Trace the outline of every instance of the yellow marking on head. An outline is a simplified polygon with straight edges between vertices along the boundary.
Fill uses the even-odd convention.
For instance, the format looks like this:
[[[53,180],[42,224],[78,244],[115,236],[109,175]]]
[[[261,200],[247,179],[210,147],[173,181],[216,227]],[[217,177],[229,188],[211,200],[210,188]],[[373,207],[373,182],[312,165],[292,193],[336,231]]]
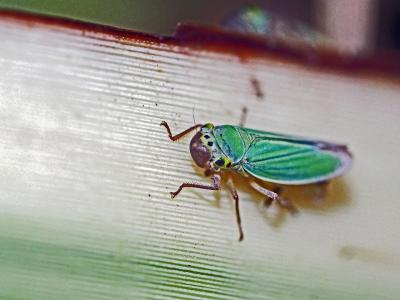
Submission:
[[[224,159],[224,167],[227,168],[231,167],[231,163],[232,164],[230,159],[226,157],[222,158]]]
[[[215,162],[216,165],[221,168],[230,168],[231,166],[231,160],[225,156],[221,156],[223,157],[219,157]]]

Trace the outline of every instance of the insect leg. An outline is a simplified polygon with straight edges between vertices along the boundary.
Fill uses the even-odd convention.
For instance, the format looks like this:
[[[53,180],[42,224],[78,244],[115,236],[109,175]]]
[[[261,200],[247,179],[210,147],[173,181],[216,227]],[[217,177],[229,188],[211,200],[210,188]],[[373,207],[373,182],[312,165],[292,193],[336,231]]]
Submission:
[[[271,202],[275,201],[282,207],[286,209],[292,214],[294,214],[298,212],[297,208],[288,200],[287,199],[280,196],[279,195],[281,192],[281,188],[275,188],[273,192],[263,187],[256,183],[256,182],[252,181],[250,184],[254,189],[268,197],[265,201],[265,205],[268,207],[273,203]]]
[[[169,125],[164,121],[163,120],[160,124],[160,126],[164,126],[166,129],[168,133],[169,138],[173,141],[175,141],[181,138],[189,133],[194,130],[198,128],[204,126],[201,124],[197,124],[187,129],[180,133],[173,136],[170,129]]]
[[[242,112],[239,124],[240,127],[244,127],[247,117],[248,111],[247,107],[243,107],[242,110]]]
[[[181,189],[189,187],[196,188],[210,190],[220,190],[221,188],[221,183],[220,185],[221,179],[221,178],[218,174],[214,174],[212,178],[213,182],[211,185],[206,185],[198,183],[182,183],[178,189],[174,192],[172,192],[170,193],[172,198],[174,198],[183,190]]]
[[[270,207],[273,202],[273,199],[272,199],[268,197],[264,200],[264,206],[268,208],[269,207]]]
[[[204,171],[204,176],[207,177],[211,176],[212,175],[212,171],[211,168],[209,168]]]
[[[239,241],[242,241],[244,237],[243,231],[242,229],[240,213],[239,208],[239,197],[237,193],[236,189],[233,182],[231,178],[230,177],[227,181],[227,185],[230,192],[234,200],[235,204],[236,219],[239,231]]]
[[[262,194],[266,196],[270,199],[272,200],[270,204],[275,200],[277,201],[279,197],[279,195],[278,194],[263,187],[258,184],[254,181],[253,181],[249,183],[253,188]]]
[[[287,199],[280,196],[279,196],[277,200],[278,204],[282,207],[287,209],[291,214],[295,214],[298,213],[298,209]],[[281,194],[282,190],[280,187],[278,187],[274,189],[274,192],[278,194],[279,195]]]

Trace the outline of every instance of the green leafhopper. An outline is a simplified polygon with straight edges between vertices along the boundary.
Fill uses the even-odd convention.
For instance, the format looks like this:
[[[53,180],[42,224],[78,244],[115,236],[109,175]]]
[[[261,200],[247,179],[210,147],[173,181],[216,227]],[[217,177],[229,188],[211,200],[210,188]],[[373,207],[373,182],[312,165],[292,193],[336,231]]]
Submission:
[[[352,162],[352,156],[346,146],[327,142],[245,128],[240,126],[226,125],[215,126],[211,123],[195,125],[176,135],[172,135],[171,130],[164,120],[160,125],[165,127],[171,140],[176,141],[196,129],[200,129],[193,137],[190,143],[190,153],[197,166],[205,169],[205,175],[212,177],[212,184],[208,185],[196,183],[184,183],[174,192],[170,192],[173,199],[186,187],[211,190],[221,190],[221,172],[235,172],[247,177],[250,185],[259,192],[265,195],[270,202],[275,202],[293,212],[295,209],[289,201],[280,197],[278,191],[271,191],[254,182],[254,178],[273,183],[289,185],[299,185],[323,182],[344,174],[350,169]],[[243,234],[239,209],[239,198],[232,179],[228,177],[227,185],[235,203],[236,216],[239,229],[239,241],[243,240]]]

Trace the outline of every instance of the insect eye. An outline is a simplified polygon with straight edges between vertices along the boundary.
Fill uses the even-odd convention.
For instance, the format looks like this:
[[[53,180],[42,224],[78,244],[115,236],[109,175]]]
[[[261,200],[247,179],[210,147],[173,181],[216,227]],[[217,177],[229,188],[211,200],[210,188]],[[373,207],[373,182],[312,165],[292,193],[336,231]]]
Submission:
[[[208,146],[212,147],[213,146],[213,142],[211,141],[209,141],[208,144]]]
[[[210,136],[206,134],[207,135],[204,135],[205,140],[206,139],[209,139],[210,137]]]
[[[226,166],[228,168],[230,168],[232,164],[231,163],[230,161]]]

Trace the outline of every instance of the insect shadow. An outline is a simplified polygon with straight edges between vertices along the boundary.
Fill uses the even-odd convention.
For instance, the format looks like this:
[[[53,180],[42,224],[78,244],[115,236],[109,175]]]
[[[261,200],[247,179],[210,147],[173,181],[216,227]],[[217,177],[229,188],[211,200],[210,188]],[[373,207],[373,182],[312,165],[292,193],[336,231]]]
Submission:
[[[300,217],[302,212],[306,211],[317,214],[322,214],[338,210],[349,205],[351,197],[351,191],[345,180],[339,179],[332,181],[320,183],[295,186],[271,184],[258,180],[259,184],[270,190],[280,190],[280,196],[290,200],[293,204],[296,210],[291,212],[286,209],[282,209],[279,205],[268,203],[266,197],[261,194],[249,186],[248,179],[238,174],[230,174],[239,193],[247,196],[256,206],[261,216],[270,227],[278,229],[285,224],[288,217]],[[213,201],[206,197],[205,198],[204,193],[194,190],[190,191],[200,199],[215,207],[220,208],[222,196],[220,191],[213,191]],[[200,176],[204,175],[202,169],[192,164],[194,171]],[[221,180],[222,187],[226,188],[226,176],[222,173]]]
[[[350,204],[351,195],[351,191],[345,181],[341,179],[322,183],[295,186],[285,185],[276,185],[258,181],[259,184],[271,190],[280,190],[280,196],[285,199],[289,199],[297,209],[293,213],[276,205],[275,208],[267,203],[265,198],[253,189],[248,186],[246,179],[236,175],[234,180],[236,185],[239,190],[254,199],[263,218],[269,225],[276,229],[282,226],[288,217],[300,217],[302,212],[307,212],[318,214],[322,214],[342,209]]]
[[[341,209],[349,205],[351,197],[351,193],[344,180],[336,180],[322,183],[294,186],[284,185],[278,186],[282,189],[281,197],[290,200],[300,213],[295,215],[300,217],[301,213],[308,212],[314,214],[324,214]],[[275,228],[279,228],[285,221],[288,215],[288,210],[277,209],[275,214],[271,214],[271,210],[260,204],[262,214],[269,225]]]

